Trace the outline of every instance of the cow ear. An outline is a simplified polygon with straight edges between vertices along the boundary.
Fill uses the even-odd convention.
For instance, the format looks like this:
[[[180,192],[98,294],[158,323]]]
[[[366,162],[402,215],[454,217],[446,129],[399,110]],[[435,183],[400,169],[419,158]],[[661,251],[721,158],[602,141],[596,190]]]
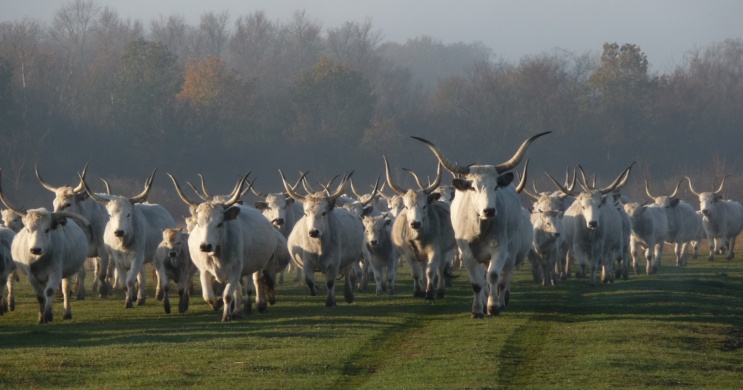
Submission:
[[[236,207],[232,206],[234,207],[230,207],[225,210],[224,211],[224,220],[226,221],[230,221],[236,219],[240,212],[240,207]]]
[[[457,190],[462,191],[473,190],[472,183],[473,182],[463,179],[456,178],[458,179],[453,179],[452,184]]]
[[[289,197],[290,198],[286,198],[286,204],[289,205],[293,204],[295,201],[294,199]]]
[[[77,201],[82,201],[86,200],[89,196],[87,192],[83,191],[83,192],[75,194],[75,197]]]
[[[368,206],[364,207],[362,212],[361,215],[362,217],[370,215],[373,210],[373,206]]]
[[[265,202],[259,201],[254,203],[255,208],[259,210],[260,211],[262,211],[268,208],[268,204]]]
[[[601,203],[599,204],[603,205],[606,205],[608,196],[604,195],[606,196],[602,196]]]
[[[54,216],[53,214],[52,218],[51,229],[56,229],[57,227],[66,225],[68,219],[64,216]]]
[[[680,200],[678,199],[672,199],[670,203],[671,208],[672,207],[676,207],[680,202]]]
[[[441,196],[441,194],[439,193],[432,193],[427,196],[427,203],[430,204],[438,200]]]
[[[714,197],[714,201],[717,202],[721,200],[722,200],[722,195],[715,195]]]
[[[512,172],[508,172],[508,173],[498,176],[497,181],[497,186],[500,187],[505,187],[512,183],[513,179],[514,179],[514,175]]]

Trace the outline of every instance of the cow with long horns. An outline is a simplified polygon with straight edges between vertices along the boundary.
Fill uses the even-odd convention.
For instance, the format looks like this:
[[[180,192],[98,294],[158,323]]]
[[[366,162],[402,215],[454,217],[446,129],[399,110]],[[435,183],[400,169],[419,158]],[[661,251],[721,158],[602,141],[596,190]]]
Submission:
[[[700,204],[700,210],[703,217],[702,222],[709,241],[710,250],[709,261],[713,261],[715,252],[721,252],[728,251],[727,259],[732,260],[734,256],[734,250],[736,237],[743,229],[743,205],[734,201],[722,199],[722,192],[727,176],[724,176],[718,189],[713,192],[699,192],[694,189],[690,179],[686,177],[691,192],[699,198]]]
[[[53,321],[52,303],[61,281],[63,296],[63,320],[72,319],[69,297],[69,278],[77,274],[80,289],[84,289],[85,268],[83,267],[88,251],[88,240],[84,231],[91,229],[88,221],[78,214],[67,212],[50,212],[42,208],[28,211],[13,207],[5,197],[0,185],[0,199],[6,207],[23,216],[24,228],[13,239],[11,250],[12,257],[18,269],[26,275],[33,288],[40,306],[38,320],[39,324]]]
[[[54,193],[53,207],[55,212],[68,211],[81,215],[89,221],[92,231],[90,237],[88,258],[94,258],[95,272],[92,289],[98,292],[101,297],[107,297],[111,291],[111,286],[106,280],[110,267],[109,255],[104,242],[104,236],[109,217],[106,207],[102,204],[91,199],[86,192],[82,182],[86,175],[88,165],[86,164],[81,175],[82,179],[76,187],[66,186],[54,187],[43,180],[36,165],[35,170],[37,179],[44,188]],[[97,195],[103,197],[99,192]]]
[[[483,318],[487,296],[487,314],[496,316],[506,305],[509,293],[507,289],[514,264],[515,248],[520,244],[511,239],[510,232],[519,231],[522,220],[522,209],[516,192],[512,183],[515,174],[508,172],[517,166],[525,154],[528,147],[535,139],[549,133],[545,132],[533,136],[524,141],[514,156],[506,162],[496,165],[474,165],[462,167],[450,161],[430,142],[422,138],[412,137],[422,142],[432,151],[442,165],[449,171],[463,177],[452,180],[456,193],[451,206],[451,219],[458,248],[468,272],[474,295],[472,310],[472,318]],[[486,273],[482,264],[488,264]]]
[[[442,202],[437,202],[442,194],[434,192],[441,180],[441,163],[437,167],[437,176],[433,183],[425,187],[414,174],[419,189],[404,189],[393,181],[386,156],[384,159],[388,186],[403,199],[404,208],[395,219],[392,229],[391,238],[398,252],[409,264],[414,283],[413,295],[417,297],[424,297],[428,299],[441,298],[445,295],[446,267],[453,257],[456,250],[456,243],[452,226],[449,206]],[[425,277],[425,286],[422,284]],[[434,292],[434,281],[436,285]]]
[[[241,177],[228,197],[216,196],[197,203],[185,196],[175,177],[169,174],[176,190],[182,201],[189,206],[193,225],[187,242],[194,264],[199,268],[203,299],[216,311],[223,305],[222,321],[227,322],[240,317],[240,308],[242,297],[242,291],[240,281],[243,276],[252,276],[256,292],[256,305],[259,311],[263,311],[267,308],[266,296],[273,287],[273,279],[265,270],[272,261],[278,262],[280,246],[287,246],[283,237],[259,211],[251,207],[240,205],[238,202],[242,194],[248,175]],[[225,285],[220,301],[214,297],[214,280]],[[250,299],[245,302],[244,311],[249,314],[252,310]]]
[[[577,258],[580,268],[580,275],[585,276],[586,267],[590,268],[590,276],[589,285],[596,286],[596,275],[599,265],[603,265],[602,280],[605,284],[614,281],[613,267],[614,260],[625,259],[624,252],[625,242],[629,237],[623,237],[622,219],[615,205],[614,197],[619,195],[612,192],[624,182],[631,169],[631,166],[626,169],[607,187],[599,189],[588,183],[584,174],[583,179],[580,183],[583,191],[579,193],[569,191],[548,174],[549,178],[558,189],[567,195],[576,197],[575,201],[563,215],[563,225],[565,237]]]
[[[175,222],[169,212],[162,205],[145,203],[151,189],[156,169],[146,180],[144,190],[139,194],[133,197],[114,195],[102,196],[92,192],[82,176],[80,181],[88,195],[97,202],[105,206],[109,217],[104,234],[104,243],[120,277],[125,276],[126,294],[124,308],[133,308],[135,286],[138,282],[137,295],[137,305],[145,305],[145,273],[142,266],[146,263],[151,263],[155,256],[157,248],[162,240],[162,230],[168,228],[175,228]],[[158,283],[162,280],[158,272]]]
[[[294,261],[304,267],[305,281],[312,296],[316,296],[319,290],[315,280],[315,272],[325,273],[327,292],[325,304],[328,307],[336,306],[335,281],[341,275],[345,275],[344,288],[345,301],[351,304],[354,300],[351,277],[352,265],[362,259],[362,250],[364,230],[360,220],[345,209],[336,207],[337,200],[344,192],[352,173],[345,175],[335,191],[326,190],[314,192],[309,191],[307,195],[300,195],[286,180],[284,173],[280,172],[285,189],[292,198],[303,204],[305,215],[297,223],[288,240],[288,249]]]
[[[674,250],[677,266],[686,266],[687,246],[699,237],[699,232],[702,231],[702,220],[696,213],[692,205],[678,198],[677,195],[680,185],[686,178],[679,181],[674,191],[669,195],[663,195],[655,196],[651,194],[648,182],[645,180],[645,189],[647,196],[666,212],[668,223],[668,231],[664,241],[674,245]]]

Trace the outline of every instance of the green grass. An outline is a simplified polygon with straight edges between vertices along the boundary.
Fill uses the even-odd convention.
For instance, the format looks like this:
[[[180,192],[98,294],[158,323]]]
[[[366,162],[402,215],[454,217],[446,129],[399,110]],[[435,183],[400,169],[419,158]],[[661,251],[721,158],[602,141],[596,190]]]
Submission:
[[[221,315],[210,310],[196,291],[188,313],[166,315],[149,285],[147,305],[124,310],[122,291],[105,300],[91,294],[86,301],[72,301],[73,321],[61,321],[61,301],[55,304],[55,322],[44,325],[36,324],[38,306],[24,277],[18,285],[18,308],[0,318],[0,388],[299,388],[362,388],[429,389],[474,388],[740,388],[743,378],[743,259],[707,261],[690,259],[688,268],[676,268],[666,255],[659,275],[631,275],[630,280],[590,288],[586,279],[571,279],[558,286],[545,288],[532,284],[530,270],[522,269],[516,273],[509,307],[499,316],[476,321],[470,318],[472,293],[464,270],[444,299],[431,303],[412,298],[412,282],[404,266],[397,284],[398,295],[377,297],[370,293],[357,293],[355,304],[324,308],[324,296],[309,297],[306,287],[288,283],[278,287],[278,303],[263,314],[255,313],[233,323],[220,323]]]

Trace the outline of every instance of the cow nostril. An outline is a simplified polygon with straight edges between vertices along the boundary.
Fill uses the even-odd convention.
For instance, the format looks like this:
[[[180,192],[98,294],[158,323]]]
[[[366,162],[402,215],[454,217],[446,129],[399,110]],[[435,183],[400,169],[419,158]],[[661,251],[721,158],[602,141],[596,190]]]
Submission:
[[[120,229],[114,231],[114,235],[117,237],[123,237],[124,235],[124,231]]]
[[[377,240],[372,240],[371,239],[370,244],[373,246],[377,245]]]
[[[702,210],[701,209],[702,214],[706,215],[710,212],[706,209]]]
[[[309,236],[313,238],[317,238],[319,235],[319,231],[317,229],[313,229],[308,232]]]
[[[410,223],[411,228],[414,229],[420,229],[421,225],[421,222],[417,221],[414,221]]]
[[[280,218],[276,220],[276,225],[280,226],[284,224],[284,219],[282,218]]]
[[[589,227],[592,228],[596,228],[598,226],[598,222],[596,221],[590,221],[588,224]]]
[[[204,243],[200,245],[200,250],[203,252],[211,252],[212,250],[212,245],[210,244]]]
[[[493,208],[487,208],[483,210],[483,215],[486,217],[491,217],[495,216],[495,209]]]
[[[30,253],[34,255],[40,255],[42,252],[41,248],[37,247],[32,247],[34,248],[30,248]]]
[[[560,237],[560,233],[555,233],[554,236],[556,237]]]
[[[169,257],[174,258],[177,256],[177,252],[175,251],[171,251],[168,253]]]

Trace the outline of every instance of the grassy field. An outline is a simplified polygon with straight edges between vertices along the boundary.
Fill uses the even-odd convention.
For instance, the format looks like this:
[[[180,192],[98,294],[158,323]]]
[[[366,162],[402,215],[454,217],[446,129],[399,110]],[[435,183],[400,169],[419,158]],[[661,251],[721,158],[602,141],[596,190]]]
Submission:
[[[411,297],[412,285],[408,272],[402,268],[396,295],[378,297],[370,293],[358,293],[354,304],[325,309],[323,296],[309,297],[306,287],[288,283],[278,287],[278,303],[263,314],[255,313],[233,323],[220,323],[221,314],[210,310],[197,292],[187,313],[166,315],[149,285],[147,305],[124,310],[122,291],[106,301],[90,294],[86,301],[72,301],[73,321],[61,321],[61,301],[55,304],[55,322],[44,325],[36,325],[38,305],[26,280],[20,280],[17,309],[0,318],[0,388],[293,388],[348,389],[352,388],[437,389],[466,388],[685,388],[738,389],[743,385],[743,255],[731,261],[690,260],[687,268],[671,267],[674,261],[666,255],[659,275],[631,275],[630,280],[591,288],[585,279],[571,279],[558,286],[545,288],[531,283],[530,270],[522,269],[516,273],[509,307],[500,316],[478,320],[470,319],[471,291],[464,270],[444,298],[431,303]]]

